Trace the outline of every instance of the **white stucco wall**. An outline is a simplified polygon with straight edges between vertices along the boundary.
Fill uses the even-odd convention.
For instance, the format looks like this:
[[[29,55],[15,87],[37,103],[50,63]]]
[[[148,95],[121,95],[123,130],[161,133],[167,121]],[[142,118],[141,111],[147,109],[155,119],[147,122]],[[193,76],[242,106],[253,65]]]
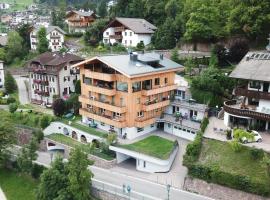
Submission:
[[[225,126],[229,127],[229,116],[230,118],[229,113],[225,112],[224,112],[224,122]]]
[[[4,63],[2,62],[0,62],[0,88],[3,88],[4,86],[5,75],[4,72]]]
[[[267,109],[270,113],[270,101],[269,100],[265,100],[261,99],[259,101],[259,105],[257,109],[258,112],[267,112]]]
[[[129,127],[123,128],[122,133],[125,134],[126,132],[127,136],[128,137],[126,138],[131,140],[144,135],[156,130],[157,129],[157,125],[156,123],[152,125],[154,126],[152,128],[151,125],[144,127],[144,130],[140,132],[137,131],[137,127]]]

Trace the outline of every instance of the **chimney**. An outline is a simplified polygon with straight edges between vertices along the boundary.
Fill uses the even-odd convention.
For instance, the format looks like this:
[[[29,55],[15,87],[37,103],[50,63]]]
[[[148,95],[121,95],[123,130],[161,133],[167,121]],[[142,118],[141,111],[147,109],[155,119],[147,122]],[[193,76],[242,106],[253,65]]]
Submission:
[[[130,60],[133,61],[137,61],[138,60],[138,56],[137,52],[134,52],[130,53]]]
[[[160,55],[160,60],[163,60],[163,56],[165,55],[161,54]]]

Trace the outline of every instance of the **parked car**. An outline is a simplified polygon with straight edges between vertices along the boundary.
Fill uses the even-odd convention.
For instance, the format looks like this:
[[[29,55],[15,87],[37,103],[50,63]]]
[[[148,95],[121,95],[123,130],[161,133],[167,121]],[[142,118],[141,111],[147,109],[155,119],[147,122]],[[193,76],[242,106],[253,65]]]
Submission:
[[[245,144],[247,143],[256,142],[262,142],[262,138],[260,134],[256,131],[254,130],[250,130],[252,131],[247,131],[250,132],[253,136],[254,134],[254,138],[253,139],[249,139],[245,137],[241,138],[241,142]]]

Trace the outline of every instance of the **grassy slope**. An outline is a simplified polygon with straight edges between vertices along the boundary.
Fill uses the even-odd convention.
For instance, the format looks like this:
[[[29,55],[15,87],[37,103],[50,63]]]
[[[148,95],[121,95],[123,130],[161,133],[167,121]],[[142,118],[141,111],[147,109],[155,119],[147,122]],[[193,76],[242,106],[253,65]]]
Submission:
[[[155,157],[162,159],[168,159],[172,151],[174,146],[174,142],[160,137],[158,136],[150,136],[148,137],[132,144],[124,145],[119,145],[120,147],[125,148],[131,150],[149,155]]]
[[[8,10],[21,10],[25,9],[25,6],[28,6],[32,4],[33,2],[33,0],[15,0],[16,4],[17,5],[14,5],[14,1],[10,0],[0,0],[0,3],[10,3],[11,5],[10,9]]]
[[[35,195],[34,191],[37,186],[37,181],[33,180],[31,177],[24,175],[20,175],[12,171],[11,171],[4,169],[0,169],[0,185],[6,196],[8,200],[35,200]]]
[[[251,159],[250,152],[247,147],[243,147],[242,151],[237,153],[233,152],[231,148],[228,143],[214,140],[208,140],[204,139],[202,150],[198,162],[202,164],[208,165],[215,165],[220,167],[224,171],[237,174],[245,175],[249,176],[255,180],[264,181],[270,183],[270,178],[267,174],[265,168],[260,164],[260,160],[255,160],[257,161]]]

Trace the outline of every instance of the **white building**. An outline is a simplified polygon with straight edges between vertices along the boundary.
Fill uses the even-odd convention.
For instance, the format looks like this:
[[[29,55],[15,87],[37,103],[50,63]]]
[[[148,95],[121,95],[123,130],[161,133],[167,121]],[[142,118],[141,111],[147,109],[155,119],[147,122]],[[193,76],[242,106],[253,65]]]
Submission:
[[[238,86],[233,90],[234,99],[224,103],[224,124],[227,126],[232,128],[237,127],[243,127],[248,129],[252,129],[266,131],[270,130],[270,72],[269,68],[270,64],[270,53],[262,51],[260,52],[248,52],[246,56],[242,60],[236,67],[230,75],[230,77],[235,79],[240,80]]]
[[[5,74],[4,71],[4,62],[2,61],[0,61],[0,89],[4,87]]]
[[[10,8],[10,4],[6,3],[0,3],[0,10],[6,10]]]
[[[151,38],[157,28],[154,25],[143,19],[135,18],[116,18],[108,24],[103,33],[103,43],[108,44],[120,43],[124,46],[129,47],[127,46],[136,47],[138,43],[143,42],[145,46],[151,43]]]
[[[77,69],[73,69],[71,66],[76,63],[82,61],[83,59],[75,55],[67,53],[53,52],[46,52],[33,59],[29,63],[29,76],[30,90],[31,102],[39,104],[52,104],[54,96],[60,97],[64,99],[68,99],[71,93],[75,91],[75,81],[79,79],[79,77]]]
[[[52,52],[58,51],[63,47],[64,41],[64,37],[66,33],[60,28],[56,26],[49,26],[44,28],[46,28],[47,37],[46,35],[46,37],[49,43],[49,50],[50,48]],[[33,50],[37,50],[38,38],[38,32],[42,26],[36,26],[30,33],[30,37],[31,49]]]
[[[175,82],[179,87],[175,90],[175,95],[174,99],[167,108],[163,116],[162,116],[157,120],[158,124],[158,128],[162,128],[166,132],[185,139],[190,140],[194,140],[197,132],[200,130],[200,123],[204,117],[207,117],[207,105],[203,104],[196,103],[192,98],[191,100],[191,95],[189,89],[188,82],[183,79],[185,78],[176,75]]]

